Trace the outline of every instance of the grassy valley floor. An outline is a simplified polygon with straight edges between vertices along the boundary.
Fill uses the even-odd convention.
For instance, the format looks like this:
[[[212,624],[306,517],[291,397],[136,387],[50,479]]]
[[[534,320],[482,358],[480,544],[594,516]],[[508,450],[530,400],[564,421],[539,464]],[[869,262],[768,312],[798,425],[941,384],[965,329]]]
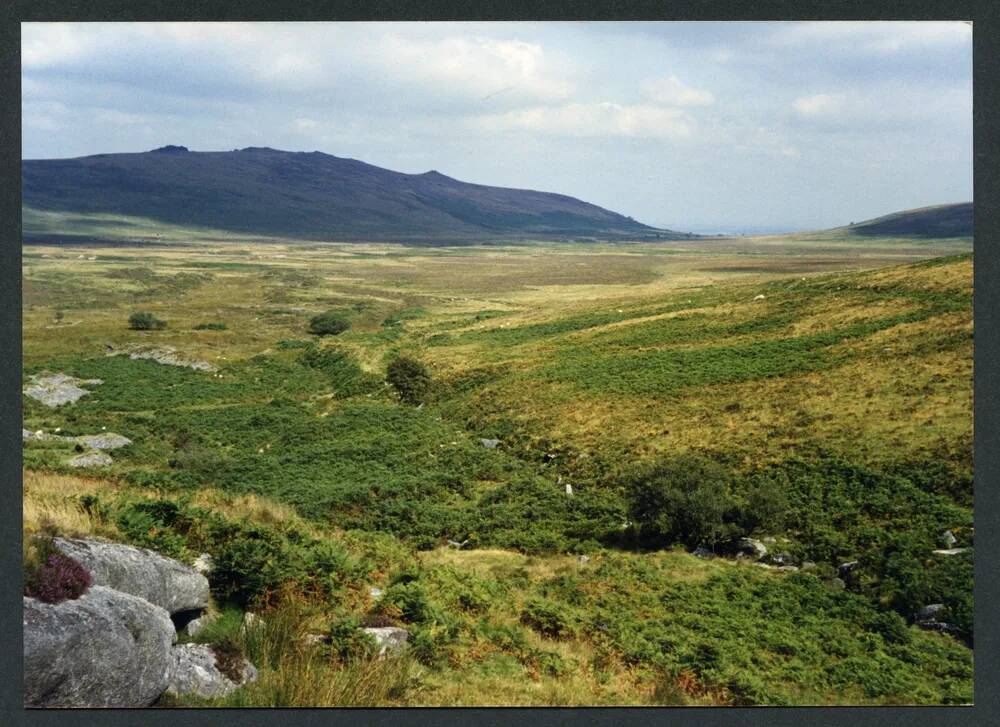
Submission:
[[[216,627],[199,638],[236,640],[261,669],[262,679],[226,698],[233,705],[952,704],[972,701],[972,262],[970,241],[904,241],[815,235],[748,240],[698,240],[650,245],[532,245],[447,248],[198,241],[179,247],[26,246],[24,257],[24,380],[46,371],[103,381],[76,402],[53,409],[25,396],[24,428],[60,436],[25,441],[25,533],[93,534],[142,545],[189,562],[202,551],[212,553]],[[725,534],[769,538],[771,552],[813,566],[792,572],[725,557],[697,558],[681,524],[651,528],[636,519],[635,491],[656,466],[718,474],[731,508],[721,515]],[[431,372],[432,388],[419,406],[403,403],[385,379],[386,364],[399,354],[421,359]],[[133,440],[101,468],[74,470],[75,443],[60,437],[115,431]],[[408,656],[372,661],[356,627],[390,623],[412,631]],[[306,331],[310,316],[333,309],[350,322],[347,332],[318,339]],[[941,602],[956,633],[932,633],[912,623],[919,608]],[[203,371],[130,356],[168,347],[182,360],[210,363]],[[140,310],[168,322],[164,330],[131,331],[126,320]],[[238,627],[244,609],[262,612],[270,625],[252,634]],[[934,554],[946,529],[965,550],[954,556]],[[838,578],[838,564],[859,561],[850,577]],[[324,635],[327,643],[303,643],[304,633]]]

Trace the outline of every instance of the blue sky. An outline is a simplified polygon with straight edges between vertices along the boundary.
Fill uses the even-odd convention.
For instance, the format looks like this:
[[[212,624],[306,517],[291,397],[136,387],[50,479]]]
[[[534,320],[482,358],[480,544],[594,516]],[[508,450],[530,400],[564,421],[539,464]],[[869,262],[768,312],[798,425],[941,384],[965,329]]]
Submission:
[[[830,227],[906,208],[972,199],[972,93],[971,26],[961,22],[519,23],[35,23],[22,25],[23,157],[52,158],[142,150],[175,143],[200,151],[260,146],[331,153],[414,174],[432,169],[466,181],[566,193],[653,224],[687,230]]]

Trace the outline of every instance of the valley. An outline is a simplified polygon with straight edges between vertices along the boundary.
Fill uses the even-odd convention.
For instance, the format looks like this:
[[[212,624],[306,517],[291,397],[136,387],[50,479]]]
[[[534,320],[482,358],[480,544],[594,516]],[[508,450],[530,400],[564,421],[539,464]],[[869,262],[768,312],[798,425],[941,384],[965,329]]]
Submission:
[[[768,237],[584,243],[520,240],[427,247],[374,242],[327,245],[277,237],[262,239],[131,218],[124,228],[96,215],[90,245],[64,237],[68,213],[28,211],[25,218],[49,225],[23,252],[24,385],[51,372],[74,376],[88,392],[56,408],[24,396],[25,532],[95,535],[146,547],[186,562],[209,552],[216,628],[200,638],[236,640],[262,672],[259,680],[213,703],[229,705],[651,705],[954,704],[972,701],[972,238],[873,236],[844,230]],[[357,626],[403,626],[412,638],[405,659],[366,661]],[[77,436],[114,432],[130,439],[101,466],[73,468]],[[387,381],[387,366],[401,357],[422,363],[430,379],[412,401]],[[310,319],[328,311],[347,326],[337,335],[310,334]],[[260,614],[272,625],[254,640],[239,628],[244,610]],[[916,623],[928,604],[943,604],[948,630]],[[766,543],[767,557],[734,557],[739,537]],[[130,330],[129,316],[141,311],[166,324],[158,330]],[[938,555],[945,530],[959,553]],[[306,648],[290,632],[321,636]]]

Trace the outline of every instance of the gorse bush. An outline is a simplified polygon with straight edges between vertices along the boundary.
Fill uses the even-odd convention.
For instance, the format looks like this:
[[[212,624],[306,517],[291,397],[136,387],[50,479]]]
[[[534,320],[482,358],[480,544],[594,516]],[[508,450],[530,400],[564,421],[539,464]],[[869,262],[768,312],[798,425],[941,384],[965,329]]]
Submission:
[[[128,323],[128,327],[133,330],[161,330],[166,328],[166,322],[155,317],[152,313],[146,312],[135,312],[129,318]]]
[[[429,392],[431,380],[429,372],[423,364],[414,358],[400,355],[389,363],[387,369],[387,380],[397,391],[402,401],[411,404],[417,404],[423,401]]]
[[[339,335],[350,328],[350,322],[346,316],[336,311],[328,311],[310,318],[308,328],[310,333],[321,336],[332,335]]]

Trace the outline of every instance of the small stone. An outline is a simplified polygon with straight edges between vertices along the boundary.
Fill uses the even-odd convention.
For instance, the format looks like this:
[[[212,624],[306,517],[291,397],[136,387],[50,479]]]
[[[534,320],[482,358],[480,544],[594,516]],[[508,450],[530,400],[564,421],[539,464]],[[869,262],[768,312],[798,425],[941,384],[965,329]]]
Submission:
[[[202,553],[193,561],[193,566],[195,570],[204,575],[210,574],[214,567],[214,561],[211,555],[207,553]]]
[[[578,559],[580,563],[586,563],[590,561],[590,558],[586,555],[580,555]]]
[[[409,638],[409,632],[405,629],[397,627],[370,627],[361,629],[366,633],[372,636],[375,640],[379,657],[392,656],[399,655],[404,650]]]
[[[94,467],[107,466],[113,464],[113,459],[108,455],[101,452],[90,452],[90,453],[79,455],[69,460],[68,464],[73,467]]]
[[[499,445],[500,439],[488,439],[484,438],[479,440],[483,446],[488,449],[495,449]]]

